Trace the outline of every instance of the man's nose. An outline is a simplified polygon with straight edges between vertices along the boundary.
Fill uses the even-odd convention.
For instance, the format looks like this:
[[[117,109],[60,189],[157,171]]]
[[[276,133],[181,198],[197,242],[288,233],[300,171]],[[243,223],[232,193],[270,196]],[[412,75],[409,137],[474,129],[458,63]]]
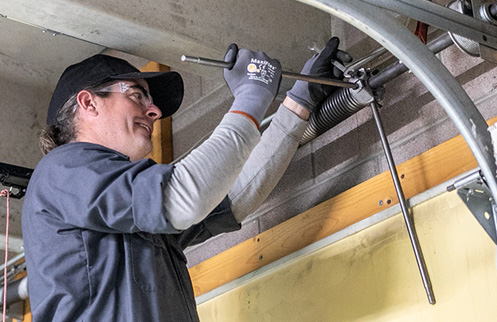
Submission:
[[[151,104],[148,109],[146,113],[148,117],[149,117],[154,121],[158,119],[162,116],[161,110],[154,104]]]

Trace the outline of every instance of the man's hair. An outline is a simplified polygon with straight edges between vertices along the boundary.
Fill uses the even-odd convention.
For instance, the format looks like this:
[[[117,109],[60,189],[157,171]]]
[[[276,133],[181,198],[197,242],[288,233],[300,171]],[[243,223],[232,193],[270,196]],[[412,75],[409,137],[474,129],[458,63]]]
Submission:
[[[68,143],[76,139],[78,131],[77,125],[77,120],[76,116],[78,107],[77,98],[78,93],[76,93],[67,100],[57,113],[55,124],[48,126],[42,130],[39,139],[40,148],[44,156],[57,147]],[[100,97],[107,97],[112,93],[106,92],[99,92],[99,90],[112,84],[119,82],[118,80],[114,80],[110,81],[106,81],[84,89]]]

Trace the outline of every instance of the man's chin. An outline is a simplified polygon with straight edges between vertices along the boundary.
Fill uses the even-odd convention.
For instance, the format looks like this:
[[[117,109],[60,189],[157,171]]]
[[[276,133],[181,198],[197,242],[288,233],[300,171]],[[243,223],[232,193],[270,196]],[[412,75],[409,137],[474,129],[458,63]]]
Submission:
[[[141,158],[146,158],[146,157],[150,158],[151,157],[150,154],[151,154],[153,150],[153,146],[151,141],[148,142],[142,146],[143,148],[143,157]]]
[[[149,158],[151,157],[150,153],[152,152],[152,143],[149,141],[145,142],[143,142],[139,145],[139,149],[136,149],[132,156],[130,154],[130,157],[131,161],[135,161],[140,160],[145,158]]]

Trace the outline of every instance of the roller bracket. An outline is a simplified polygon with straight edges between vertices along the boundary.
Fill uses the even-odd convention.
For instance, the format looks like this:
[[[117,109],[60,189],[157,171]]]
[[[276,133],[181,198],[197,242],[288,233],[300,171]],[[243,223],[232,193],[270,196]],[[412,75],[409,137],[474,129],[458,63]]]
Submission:
[[[381,97],[375,97],[375,93],[370,87],[368,83],[369,78],[372,76],[371,70],[367,68],[361,68],[354,71],[350,71],[349,74],[350,79],[349,81],[358,85],[357,89],[352,89],[351,93],[360,105],[366,106],[376,100],[380,100],[383,98],[383,94]]]
[[[496,245],[497,243],[497,228],[496,224],[497,212],[497,207],[490,191],[480,170],[478,170],[458,180],[452,185],[447,188],[449,191],[457,189],[457,194],[465,204]]]

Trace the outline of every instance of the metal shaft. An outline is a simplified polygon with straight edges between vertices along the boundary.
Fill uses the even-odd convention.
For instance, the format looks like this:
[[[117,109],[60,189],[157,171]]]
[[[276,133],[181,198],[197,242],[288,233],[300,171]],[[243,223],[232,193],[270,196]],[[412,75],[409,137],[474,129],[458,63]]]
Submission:
[[[284,71],[282,71],[282,77],[309,82],[340,87],[349,88],[356,88],[359,86],[357,84],[344,81],[337,80],[326,78],[306,75]],[[182,61],[187,62],[191,62],[209,66],[224,68],[231,68],[233,65],[233,63],[223,61],[200,57],[196,57],[183,55],[181,58]]]
[[[405,72],[409,70],[401,61],[397,61],[369,79],[368,83],[371,88],[375,89],[383,85],[399,76]],[[448,33],[444,33],[444,34],[428,43],[427,46],[435,55],[454,44]]]
[[[389,145],[378,110],[376,102],[372,102],[371,106],[374,118],[378,129],[385,154],[399,201],[400,206],[402,211],[407,228],[409,236],[416,259],[421,276],[427,295],[430,304],[435,304],[436,302],[430,278],[427,270],[425,261],[420,247],[418,238],[416,234],[414,225],[410,216],[407,204],[392,155]]]

